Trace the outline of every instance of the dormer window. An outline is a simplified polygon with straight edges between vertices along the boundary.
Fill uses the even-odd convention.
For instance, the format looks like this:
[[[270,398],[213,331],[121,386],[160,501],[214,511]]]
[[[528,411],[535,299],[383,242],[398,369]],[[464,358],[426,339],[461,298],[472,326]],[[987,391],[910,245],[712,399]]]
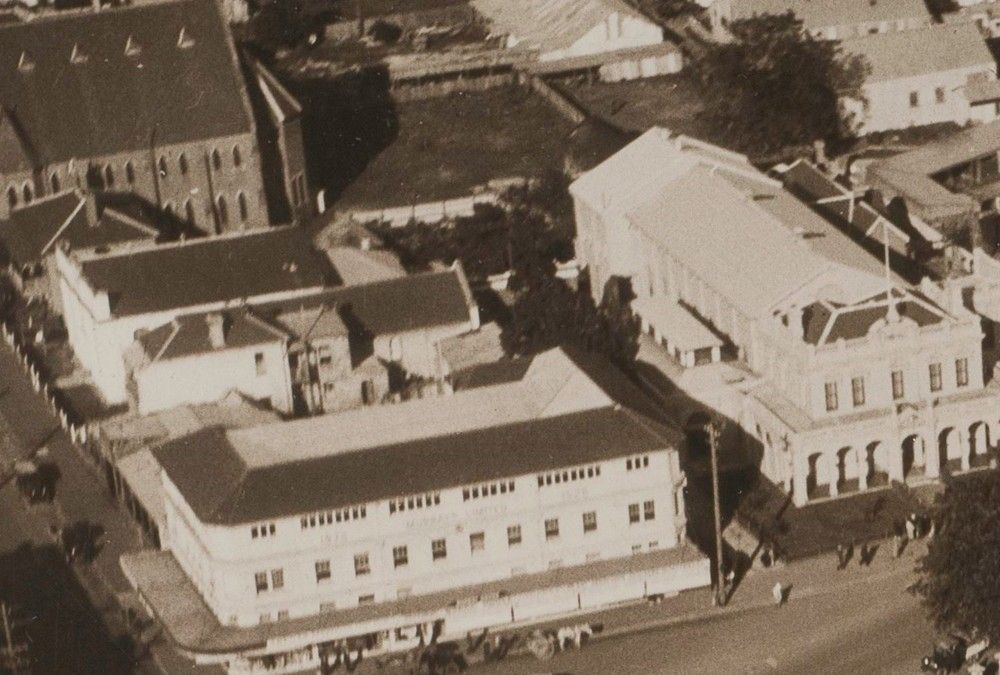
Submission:
[[[88,61],[88,57],[79,44],[80,43],[75,43],[71,52],[70,61],[73,64],[84,64]]]
[[[192,36],[187,32],[186,27],[182,27],[179,33],[177,43],[178,48],[189,48],[194,46],[195,42]]]
[[[33,71],[36,64],[27,51],[22,51],[18,63],[18,70],[23,73],[29,73]]]
[[[141,47],[132,35],[128,36],[124,52],[128,57],[137,57],[141,55]]]

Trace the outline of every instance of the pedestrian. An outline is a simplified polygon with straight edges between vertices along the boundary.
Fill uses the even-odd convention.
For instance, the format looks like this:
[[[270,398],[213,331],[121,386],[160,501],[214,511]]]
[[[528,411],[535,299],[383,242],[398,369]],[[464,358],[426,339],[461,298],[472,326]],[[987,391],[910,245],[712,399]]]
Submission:
[[[843,570],[845,566],[845,560],[846,548],[843,543],[838,543],[836,547],[836,551],[838,563],[837,568],[838,571]]]
[[[780,581],[777,581],[772,589],[772,593],[776,607],[780,607],[784,604],[785,596],[785,591],[784,587]]]

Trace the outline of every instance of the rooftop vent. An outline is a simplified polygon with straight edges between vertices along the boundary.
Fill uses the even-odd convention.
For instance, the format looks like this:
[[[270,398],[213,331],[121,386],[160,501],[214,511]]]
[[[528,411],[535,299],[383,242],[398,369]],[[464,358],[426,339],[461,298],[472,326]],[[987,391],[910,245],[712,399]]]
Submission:
[[[141,55],[141,47],[131,34],[128,36],[124,51],[124,53],[130,57],[137,57]]]
[[[88,57],[79,44],[80,43],[75,43],[71,52],[70,61],[73,64],[84,64],[88,61]]]
[[[35,67],[35,63],[27,51],[22,51],[18,63],[18,70],[23,73],[28,73],[33,71]]]
[[[187,32],[186,27],[182,27],[178,35],[177,46],[185,49],[194,46],[195,42],[192,36]]]

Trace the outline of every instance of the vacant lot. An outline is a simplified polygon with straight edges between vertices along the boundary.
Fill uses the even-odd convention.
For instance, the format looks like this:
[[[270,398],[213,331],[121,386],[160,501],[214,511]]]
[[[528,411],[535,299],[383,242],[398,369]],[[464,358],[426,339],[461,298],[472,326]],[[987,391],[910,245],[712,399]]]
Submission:
[[[394,135],[387,144],[371,156],[361,170],[342,192],[334,204],[336,209],[399,206],[459,197],[469,194],[474,187],[495,179],[537,176],[552,170],[561,170],[568,137],[573,127],[544,101],[526,88],[510,87],[483,92],[457,93],[445,98],[393,104]]]

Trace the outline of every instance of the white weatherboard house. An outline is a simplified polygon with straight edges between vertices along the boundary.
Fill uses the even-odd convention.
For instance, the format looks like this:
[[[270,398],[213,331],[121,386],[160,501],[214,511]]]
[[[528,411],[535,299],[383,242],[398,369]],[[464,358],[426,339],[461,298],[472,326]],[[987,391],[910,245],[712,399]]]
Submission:
[[[653,339],[707,354],[692,368],[718,369],[713,352],[720,337],[736,358],[732,378],[719,386],[730,394],[723,412],[747,433],[746,459],[792,494],[796,504],[882,485],[888,480],[917,481],[938,476],[945,468],[959,472],[985,463],[992,438],[997,438],[997,384],[984,382],[981,318],[963,306],[962,298],[928,282],[915,289],[885,268],[882,262],[824,216],[794,196],[781,182],[757,171],[744,156],[655,127],[572,184],[578,232],[577,255],[588,267],[595,290],[613,276],[629,278],[637,298],[634,306]],[[697,321],[659,321],[684,311]]]
[[[708,561],[686,542],[682,471],[678,463],[679,433],[616,403],[560,350],[539,355],[512,380],[433,398],[245,429],[209,429],[169,441],[152,451],[161,468],[166,550],[125,555],[121,564],[133,585],[179,647],[201,663],[221,663],[231,672],[295,672],[316,667],[338,649],[364,649],[367,656],[416,646],[419,637],[463,638],[468,632],[561,616],[580,610],[708,585]]]

